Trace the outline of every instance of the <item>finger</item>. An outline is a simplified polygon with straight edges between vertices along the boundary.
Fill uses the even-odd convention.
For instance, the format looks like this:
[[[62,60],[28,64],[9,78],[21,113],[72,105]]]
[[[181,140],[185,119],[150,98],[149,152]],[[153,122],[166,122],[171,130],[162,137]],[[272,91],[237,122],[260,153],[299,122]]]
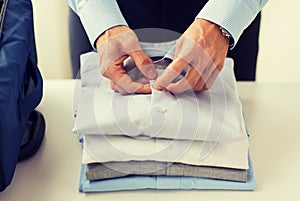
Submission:
[[[161,90],[166,89],[169,84],[178,77],[188,64],[185,60],[178,57],[172,61],[172,62],[160,76],[159,76],[154,84],[154,88],[158,90]]]
[[[167,90],[173,92],[171,93],[179,94],[184,92],[187,91],[193,90],[196,85],[200,83],[204,86],[204,82],[199,73],[195,68],[190,68],[186,74],[185,77],[175,83],[171,83],[168,87],[167,85]]]
[[[144,51],[140,50],[136,51],[133,52],[127,54],[132,57],[132,58],[142,74],[147,78],[151,80],[156,78],[157,76],[157,72],[154,65],[153,64],[151,59],[146,55]]]
[[[116,85],[113,83],[114,82],[110,80],[110,86],[112,90],[115,90]]]
[[[210,76],[206,84],[203,88],[203,90],[205,90],[210,89],[218,76],[220,72],[219,68],[218,68],[213,71],[213,72]]]
[[[129,94],[129,93],[119,86],[116,86],[115,91],[121,94],[121,95],[125,95]]]
[[[120,79],[116,81],[118,82],[115,82],[117,86],[122,88],[123,89],[128,93],[135,93],[138,89],[142,88],[144,84],[136,82],[133,81],[128,75],[124,75],[124,76],[120,78]]]
[[[142,78],[138,78],[137,80],[134,81],[144,84],[149,84],[149,80],[148,80],[144,77],[140,77]]]
[[[151,84],[146,84],[141,87],[142,88],[137,89],[135,93],[140,94],[151,94],[152,92],[150,85]],[[115,85],[111,80],[111,89],[115,91],[121,93],[119,94],[124,95],[128,94],[124,89],[119,86]]]
[[[204,71],[201,77],[203,79],[204,83],[205,84],[199,83],[194,87],[194,91],[200,91],[210,89],[220,72],[220,68],[221,70],[223,66],[221,65],[216,66],[214,63],[211,63]]]
[[[118,44],[114,44],[110,42],[106,42],[99,47],[97,49],[99,57],[99,65],[103,73],[103,71],[104,71],[110,66],[114,63],[119,60],[123,60],[128,57],[130,57],[121,49],[120,49]]]
[[[205,59],[204,57],[205,63],[204,61],[203,66],[199,68],[199,64],[198,69],[197,69],[200,75],[200,77],[197,83],[193,86],[193,90],[196,91],[198,91],[207,90],[209,85],[208,86],[208,81],[210,77],[214,72],[216,69],[217,71],[217,67],[211,59]],[[200,71],[199,69],[200,69],[204,69],[200,72]]]
[[[110,80],[111,89],[116,92],[120,93],[122,95],[126,95],[127,93],[125,90],[118,86],[114,83],[111,81]]]
[[[210,89],[214,83],[220,73],[220,69],[222,69],[222,67],[216,67],[210,74],[208,78],[206,80],[204,85],[202,84],[198,84],[194,87],[194,91],[201,91]]]
[[[207,83],[210,76],[214,70],[214,65],[211,65],[211,63],[208,63],[207,65],[202,72],[201,74],[200,72],[200,77],[197,83],[193,86],[193,90],[196,91],[208,90],[207,89]]]
[[[152,92],[150,85],[151,84],[144,84],[146,85],[142,85],[144,86],[140,88],[136,91],[136,93],[141,94],[151,94]]]
[[[126,73],[125,69],[123,69],[123,61],[125,57],[121,58],[120,58],[114,63],[107,68],[103,74],[104,76],[108,78],[117,86],[113,87],[118,89],[117,90],[123,91],[118,87],[120,87],[128,93],[133,93],[135,92],[142,87],[143,87],[143,84],[142,83],[134,82],[132,80]]]
[[[204,81],[202,77],[201,76],[198,82],[193,88],[193,90],[199,92],[200,91],[207,90],[208,89],[207,84],[208,83]]]
[[[129,57],[128,55],[123,55],[117,59],[108,66],[106,68],[102,68],[101,71],[103,75],[104,76],[111,80],[116,77],[117,74],[118,76],[126,74],[126,72],[124,68],[123,67],[123,63],[125,59]]]

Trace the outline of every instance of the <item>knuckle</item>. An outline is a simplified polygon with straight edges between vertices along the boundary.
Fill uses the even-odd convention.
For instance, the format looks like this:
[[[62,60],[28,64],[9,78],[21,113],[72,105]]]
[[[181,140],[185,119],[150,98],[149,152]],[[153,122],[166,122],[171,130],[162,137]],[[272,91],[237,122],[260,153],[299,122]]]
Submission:
[[[167,84],[163,82],[160,80],[159,80],[155,82],[155,85],[156,87],[165,88],[167,87]]]
[[[224,65],[222,64],[224,63],[221,63],[217,65],[217,68],[219,72],[222,70]]]
[[[107,67],[109,68],[107,68],[102,71],[102,75],[107,78],[110,79],[114,78],[113,77],[113,74],[111,68]]]
[[[106,69],[102,69],[101,72],[104,77],[109,78],[110,77],[109,68],[104,68]]]
[[[204,91],[202,90],[207,90],[206,85],[202,86],[198,86],[193,88],[194,91],[199,92]]]
[[[177,88],[172,86],[172,85],[170,86],[169,86],[165,89],[168,89],[166,90],[172,93],[173,94],[179,94],[182,92]]]
[[[118,92],[122,95],[127,95],[128,93],[127,92],[122,90],[118,90]]]
[[[148,57],[141,55],[138,57],[138,63],[141,67],[142,66],[148,65],[152,63],[152,60]]]
[[[187,80],[187,83],[189,87],[193,88],[197,85],[198,81],[194,79],[191,79]]]
[[[203,90],[207,90],[211,88],[211,86],[206,84],[205,84],[202,89]]]
[[[115,90],[116,86],[111,80],[110,82],[110,86],[112,90]]]

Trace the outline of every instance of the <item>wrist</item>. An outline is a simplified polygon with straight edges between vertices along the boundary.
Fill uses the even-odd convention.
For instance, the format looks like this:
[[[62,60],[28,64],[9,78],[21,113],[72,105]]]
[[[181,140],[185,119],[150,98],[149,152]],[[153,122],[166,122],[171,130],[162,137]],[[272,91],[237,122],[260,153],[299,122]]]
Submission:
[[[194,22],[193,23],[193,27],[195,27],[197,31],[193,33],[199,38],[200,42],[199,44],[203,45],[205,44],[201,44],[202,39],[206,39],[206,43],[210,43],[210,41],[217,41],[221,44],[225,44],[229,45],[229,37],[230,33],[226,31],[226,33],[229,33],[225,36],[223,35],[219,25],[215,23],[205,19],[200,18],[196,18]]]
[[[128,26],[124,25],[116,25],[118,26],[114,26],[108,29],[100,35],[99,36],[96,41],[96,47],[97,47],[105,41],[119,34],[130,31],[130,28]]]
[[[226,29],[221,26],[219,26],[220,31],[221,35],[225,37],[228,41],[229,47],[232,47],[234,43],[233,41],[233,37],[231,35]]]
[[[230,33],[225,29],[219,25],[215,23],[205,19],[200,18],[196,18],[197,24],[198,22],[200,26],[198,26],[203,28],[207,33],[206,35],[212,37],[211,39],[215,37],[218,40],[223,44],[227,43],[228,47],[232,47],[230,46],[233,45],[233,39]]]

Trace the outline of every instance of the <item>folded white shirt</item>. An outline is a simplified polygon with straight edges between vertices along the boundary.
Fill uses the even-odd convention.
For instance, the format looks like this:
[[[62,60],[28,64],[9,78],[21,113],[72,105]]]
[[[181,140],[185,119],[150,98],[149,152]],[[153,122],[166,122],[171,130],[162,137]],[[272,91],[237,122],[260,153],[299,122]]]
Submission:
[[[83,141],[83,149],[82,162],[83,164],[94,163],[100,163],[116,161],[129,161],[133,160],[138,161],[150,161],[175,162],[193,165],[209,166],[242,169],[248,169],[248,137],[245,135],[239,140],[228,142],[219,142],[216,144],[213,142],[193,141],[187,140],[154,139],[140,139],[123,136],[109,136],[89,135],[85,135]],[[210,145],[213,149],[208,149]]]
[[[82,135],[124,135],[138,138],[142,137],[191,140],[212,141],[212,142],[237,140],[246,135],[246,132],[243,120],[241,103],[238,96],[233,69],[233,59],[226,59],[223,69],[211,88],[209,90],[197,93],[188,92],[176,96],[164,91],[152,90],[152,95],[131,95],[123,96],[110,89],[110,81],[101,75],[99,67],[99,58],[96,52],[91,52],[81,56],[81,68],[82,84],[80,89],[79,104],[75,106],[75,130]],[[142,43],[141,46],[148,55],[152,57],[165,55],[174,46],[173,42],[166,43]]]

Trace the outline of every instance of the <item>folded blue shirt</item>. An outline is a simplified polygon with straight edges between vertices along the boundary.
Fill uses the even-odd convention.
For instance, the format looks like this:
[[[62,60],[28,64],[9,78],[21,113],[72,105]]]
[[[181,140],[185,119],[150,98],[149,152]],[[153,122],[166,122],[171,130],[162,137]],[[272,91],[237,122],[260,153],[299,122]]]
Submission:
[[[99,192],[118,191],[131,190],[152,189],[156,189],[167,190],[176,189],[189,190],[193,189],[204,190],[255,190],[256,184],[254,176],[252,163],[249,155],[249,166],[248,177],[247,182],[238,182],[222,180],[201,178],[194,177],[174,176],[131,176],[120,178],[111,179],[95,181],[90,181],[86,179],[85,174],[86,165],[82,165],[81,172],[79,188],[79,192]]]

